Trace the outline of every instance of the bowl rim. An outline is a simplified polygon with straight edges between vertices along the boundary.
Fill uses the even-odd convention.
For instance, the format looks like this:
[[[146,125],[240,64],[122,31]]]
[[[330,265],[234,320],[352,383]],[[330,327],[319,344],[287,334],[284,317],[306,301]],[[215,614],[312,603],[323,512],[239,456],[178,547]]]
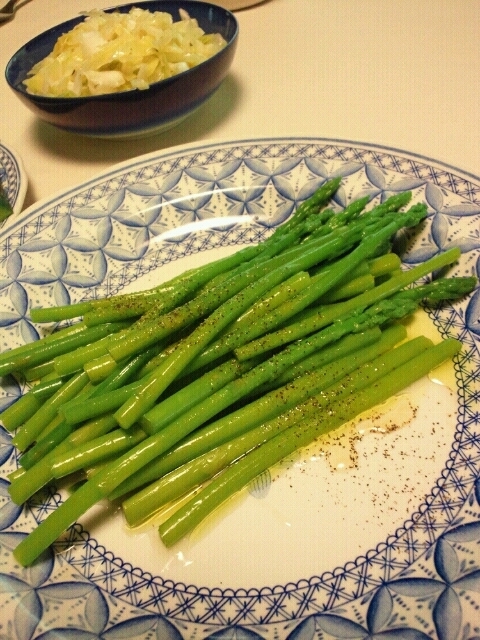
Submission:
[[[167,78],[151,83],[147,89],[135,89],[85,96],[46,96],[39,94],[29,93],[23,85],[23,81],[13,83],[9,77],[9,73],[19,55],[25,49],[34,44],[37,40],[45,37],[49,32],[69,26],[69,30],[86,18],[87,11],[50,27],[34,36],[20,47],[10,58],[5,68],[5,78],[8,85],[12,90],[24,96],[30,100],[40,101],[53,104],[61,102],[64,104],[91,101],[100,101],[110,100],[117,96],[139,95],[138,93],[160,88],[189,75],[215,59],[233,45],[239,35],[239,24],[237,18],[231,11],[211,2],[201,0],[162,0],[161,4],[172,3],[177,4],[179,9],[184,8],[188,11],[189,7],[202,6],[224,12],[226,16],[233,23],[234,32],[222,49],[209,58],[191,68]],[[157,0],[140,0],[136,2],[130,2],[112,6],[101,10],[111,14],[117,10],[136,7],[145,8],[160,4]],[[158,12],[161,9],[153,9]]]

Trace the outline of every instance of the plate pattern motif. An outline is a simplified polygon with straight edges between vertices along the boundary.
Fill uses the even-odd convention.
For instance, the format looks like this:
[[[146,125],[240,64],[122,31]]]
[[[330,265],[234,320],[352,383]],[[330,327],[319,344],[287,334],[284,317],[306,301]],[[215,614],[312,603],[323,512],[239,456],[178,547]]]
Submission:
[[[461,339],[465,346],[455,365],[458,387],[458,409],[455,436],[448,459],[430,494],[398,531],[347,564],[318,574],[312,557],[312,574],[287,584],[254,589],[205,588],[164,579],[113,555],[76,523],[32,569],[21,569],[10,554],[22,536],[54,509],[62,497],[52,490],[33,498],[25,510],[8,500],[8,476],[17,466],[10,435],[0,427],[0,638],[7,640],[113,638],[285,640],[359,638],[469,640],[480,637],[480,323],[480,292],[478,288],[468,300],[431,314],[442,334]],[[28,309],[37,304],[62,304],[118,292],[144,274],[185,256],[259,241],[290,215],[296,206],[327,179],[341,174],[344,183],[335,198],[339,208],[356,196],[368,194],[377,202],[397,191],[413,190],[415,200],[425,200],[429,211],[427,223],[412,247],[404,237],[406,268],[454,244],[463,251],[455,272],[480,276],[480,179],[439,163],[401,151],[345,141],[314,139],[269,139],[209,145],[140,158],[26,212],[25,216],[0,236],[0,349],[38,338],[40,329],[29,321]],[[24,391],[23,385],[11,378],[3,380],[0,408],[5,408]]]

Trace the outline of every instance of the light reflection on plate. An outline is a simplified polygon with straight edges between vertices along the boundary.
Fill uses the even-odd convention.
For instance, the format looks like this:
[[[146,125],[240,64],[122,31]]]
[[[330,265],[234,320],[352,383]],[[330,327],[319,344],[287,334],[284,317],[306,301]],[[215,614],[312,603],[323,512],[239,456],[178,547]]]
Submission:
[[[20,616],[23,593],[37,594],[30,621],[32,633],[49,630],[60,638],[85,634],[167,639],[216,638],[283,639],[360,637],[403,630],[407,637],[465,637],[478,622],[480,511],[479,371],[480,297],[478,290],[467,300],[430,317],[440,333],[461,338],[465,350],[456,364],[457,394],[426,379],[408,391],[408,401],[415,409],[415,418],[396,430],[360,440],[357,468],[334,472],[314,445],[290,464],[262,478],[171,552],[162,548],[153,525],[132,533],[126,530],[114,504],[107,519],[97,506],[55,545],[56,557],[50,555],[31,572],[14,565],[9,550],[61,498],[57,492],[38,497],[26,515],[8,501],[7,475],[16,465],[8,434],[0,431],[0,542],[5,560],[0,572],[9,597],[0,602],[0,634]],[[405,188],[429,205],[428,223],[404,259],[407,267],[456,243],[463,250],[456,274],[479,274],[480,180],[453,168],[405,152],[349,141],[287,138],[228,142],[183,148],[138,158],[30,209],[7,232],[0,232],[4,259],[0,279],[5,321],[0,328],[2,349],[35,337],[39,329],[28,320],[28,306],[59,304],[139,288],[259,240],[287,218],[299,202],[330,176],[343,175],[343,184],[333,203],[340,208],[353,197],[368,194],[376,201]],[[22,392],[20,384],[4,380],[3,405]]]
[[[189,234],[198,232],[218,229],[223,228],[227,228],[234,225],[250,225],[254,220],[252,216],[244,215],[242,216],[226,216],[219,221],[218,219],[208,219],[190,223],[168,230],[151,240],[152,243],[158,243],[169,240],[177,239]]]

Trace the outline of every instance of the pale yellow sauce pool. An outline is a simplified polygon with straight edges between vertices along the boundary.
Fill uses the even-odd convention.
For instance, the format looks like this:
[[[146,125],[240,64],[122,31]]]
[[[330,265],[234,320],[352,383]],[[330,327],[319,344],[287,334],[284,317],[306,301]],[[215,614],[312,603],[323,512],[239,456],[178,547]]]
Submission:
[[[410,397],[407,390],[401,393],[382,404],[363,413],[332,432],[322,436],[306,448],[307,459],[313,462],[323,458],[332,470],[343,471],[357,467],[358,457],[357,445],[362,439],[370,434],[385,434],[407,426],[413,420],[417,408]],[[443,340],[441,335],[430,318],[423,310],[419,310],[404,323],[407,329],[407,340],[421,335],[431,339],[436,344]],[[452,361],[447,361],[430,372],[428,378],[432,384],[439,384],[454,392],[456,387],[455,373]]]

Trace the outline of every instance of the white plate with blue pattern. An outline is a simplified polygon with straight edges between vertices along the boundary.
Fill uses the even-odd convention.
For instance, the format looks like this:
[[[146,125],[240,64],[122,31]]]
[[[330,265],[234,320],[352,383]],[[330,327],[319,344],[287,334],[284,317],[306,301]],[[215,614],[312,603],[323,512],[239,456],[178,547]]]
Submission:
[[[100,504],[74,525],[33,568],[23,569],[13,560],[11,549],[62,500],[63,489],[58,486],[35,497],[24,510],[8,499],[8,475],[18,466],[9,434],[0,427],[0,637],[8,640],[114,638],[173,640],[307,640],[373,637],[452,640],[478,637],[480,601],[480,293],[478,289],[466,299],[429,317],[435,332],[460,338],[465,348],[454,363],[454,382],[439,384],[428,378],[413,386],[363,426],[372,433],[351,441],[351,432],[325,449],[313,446],[250,486],[192,535],[169,551],[162,547],[154,522],[129,532],[117,507]],[[394,192],[412,190],[414,199],[427,202],[429,214],[426,224],[403,258],[407,266],[425,259],[450,246],[459,245],[463,255],[451,273],[480,275],[480,177],[404,151],[348,141],[304,138],[235,141],[191,146],[139,157],[29,209],[0,235],[2,251],[0,333],[1,350],[35,339],[44,329],[29,322],[30,306],[63,304],[146,286],[260,239],[289,217],[296,205],[327,179],[340,174],[344,180],[334,202],[339,208],[358,195],[368,194],[377,202]],[[0,408],[8,406],[25,389],[12,379],[3,379]]]
[[[10,147],[0,142],[0,182],[9,202],[12,206],[15,215],[20,213],[23,206],[28,183],[26,174],[21,157],[17,152]]]

